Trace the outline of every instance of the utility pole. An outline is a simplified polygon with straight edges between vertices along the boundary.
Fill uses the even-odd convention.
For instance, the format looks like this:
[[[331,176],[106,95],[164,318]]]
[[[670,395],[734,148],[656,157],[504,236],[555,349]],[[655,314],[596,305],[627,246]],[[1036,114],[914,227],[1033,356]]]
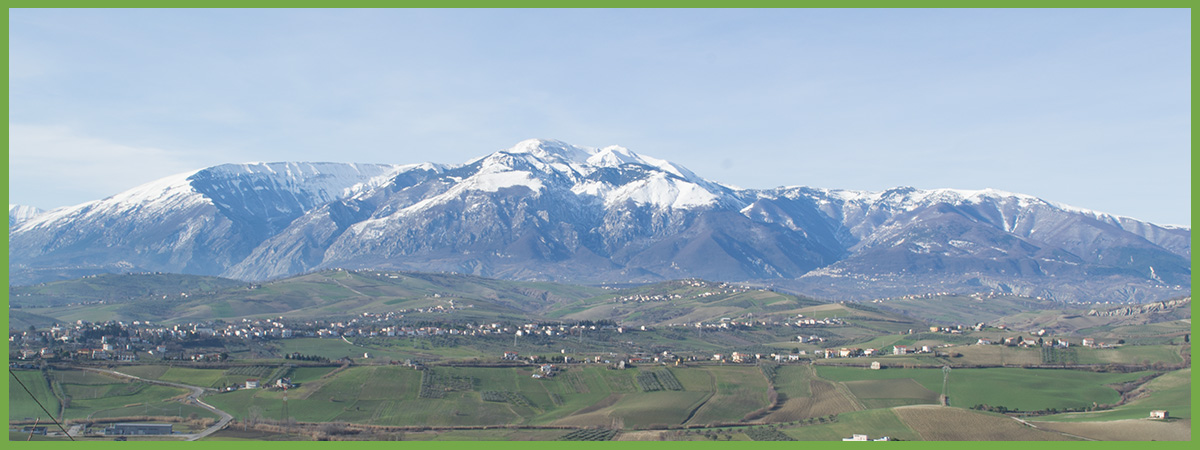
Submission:
[[[950,365],[944,365],[942,369],[944,374],[942,393],[942,402],[943,406],[948,406],[948,393],[947,389],[948,383],[948,377],[951,370]]]

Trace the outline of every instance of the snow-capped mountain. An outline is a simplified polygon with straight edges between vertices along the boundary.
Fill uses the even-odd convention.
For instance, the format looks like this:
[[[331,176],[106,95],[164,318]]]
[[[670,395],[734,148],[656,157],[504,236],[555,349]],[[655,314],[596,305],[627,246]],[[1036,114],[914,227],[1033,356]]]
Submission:
[[[907,188],[870,192],[795,187],[760,190],[737,189],[709,181],[674,163],[641,155],[621,147],[587,148],[549,140],[530,140],[459,165],[419,164],[409,166],[292,163],[225,165],[166,178],[103,200],[38,215],[11,229],[11,274],[16,284],[99,271],[171,271],[260,280],[331,267],[453,271],[502,278],[590,282],[632,282],[691,277],[762,282],[832,298],[859,299],[914,293],[1001,290],[1063,299],[1151,300],[1190,291],[1190,230],[1159,226],[1000,191],[922,190]]]
[[[104,199],[46,212],[22,223],[10,230],[10,273],[14,283],[105,272],[160,271],[202,274],[217,274],[244,258],[255,246],[313,208],[373,188],[387,179],[400,168],[394,165],[317,163],[252,163],[222,165],[160,179]]]
[[[24,205],[10,204],[9,213],[9,227],[10,229],[45,212],[45,211],[35,207]]]

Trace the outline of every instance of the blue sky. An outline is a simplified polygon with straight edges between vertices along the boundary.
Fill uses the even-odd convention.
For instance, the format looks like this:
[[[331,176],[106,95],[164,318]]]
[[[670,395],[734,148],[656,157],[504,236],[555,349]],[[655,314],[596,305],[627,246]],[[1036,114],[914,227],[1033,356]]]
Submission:
[[[10,10],[10,202],[50,208],[102,198],[163,176],[227,162],[267,161],[420,162],[460,163],[537,136],[592,147],[619,144],[639,153],[676,162],[709,179],[748,188],[788,185],[877,190],[904,185],[921,188],[1000,189],[1164,224],[1190,225],[1190,17],[1185,10],[16,10]]]

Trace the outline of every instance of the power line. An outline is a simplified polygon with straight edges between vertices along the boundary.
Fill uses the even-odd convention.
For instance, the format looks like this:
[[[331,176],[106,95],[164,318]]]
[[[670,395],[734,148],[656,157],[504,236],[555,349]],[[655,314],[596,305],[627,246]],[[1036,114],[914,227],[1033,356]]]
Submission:
[[[60,429],[71,441],[75,441],[73,438],[62,426],[48,411],[23,383],[10,367],[10,374],[35,402],[45,413]]]

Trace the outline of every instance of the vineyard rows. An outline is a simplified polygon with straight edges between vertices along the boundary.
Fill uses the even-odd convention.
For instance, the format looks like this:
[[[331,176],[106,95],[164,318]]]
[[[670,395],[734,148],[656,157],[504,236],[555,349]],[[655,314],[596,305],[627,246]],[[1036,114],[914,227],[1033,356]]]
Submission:
[[[764,375],[770,383],[774,383],[776,378],[777,372],[779,366],[774,364],[764,364],[760,366],[760,367]]]
[[[521,394],[507,391],[492,391],[490,390],[481,392],[482,399],[485,401],[498,402],[507,402],[519,406],[531,407],[531,405],[527,399],[523,396]]]
[[[663,388],[655,376],[653,372],[642,372],[637,375],[636,380],[638,384],[643,391],[649,392],[662,390]]]
[[[420,398],[444,398],[445,392],[452,391],[469,391],[473,389],[474,381],[471,377],[458,377],[439,374],[432,370],[427,370],[422,372],[421,385],[419,395]]]
[[[652,372],[642,372],[637,375],[637,382],[643,391],[652,392],[650,391],[668,390],[679,391],[684,389],[681,384],[669,370]]]
[[[559,440],[570,441],[607,441],[612,439],[617,434],[617,430],[608,430],[594,429],[592,430],[577,430],[569,433],[559,438]]]
[[[266,377],[269,374],[274,371],[274,367],[264,366],[238,366],[226,370],[226,375],[237,375],[262,378]]]
[[[753,427],[744,431],[746,435],[755,441],[794,441],[797,440],[775,428],[759,427]]]

